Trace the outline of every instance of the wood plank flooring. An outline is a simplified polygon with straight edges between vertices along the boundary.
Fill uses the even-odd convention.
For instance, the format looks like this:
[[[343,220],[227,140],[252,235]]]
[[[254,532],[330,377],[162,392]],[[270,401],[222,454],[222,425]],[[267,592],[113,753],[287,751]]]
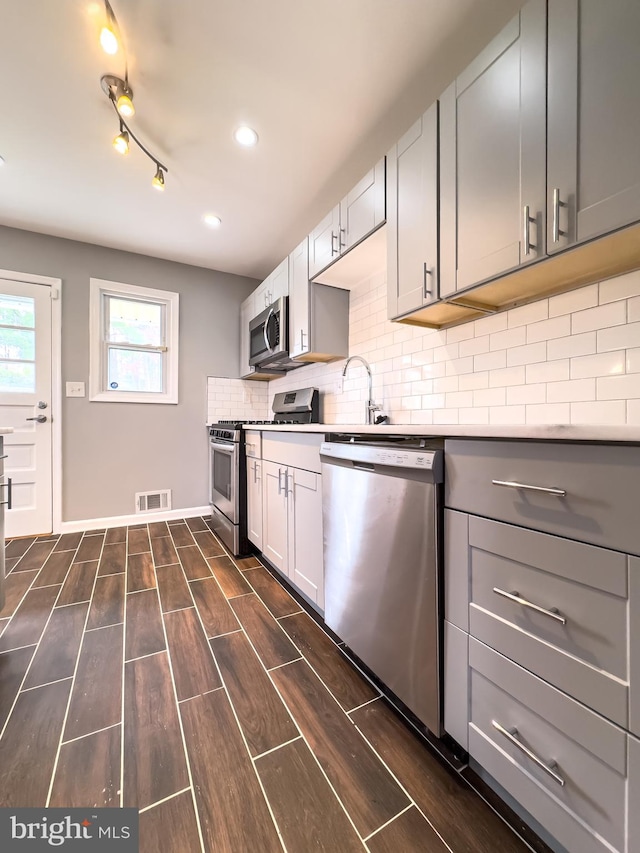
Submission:
[[[343,658],[337,647],[257,558],[232,559],[202,517],[58,536],[20,539],[7,543],[7,603],[0,615],[0,806],[114,807],[133,806],[140,809],[140,853],[237,853],[253,850],[270,853],[426,851],[432,853],[523,853],[528,849],[469,787],[402,724],[373,687]]]

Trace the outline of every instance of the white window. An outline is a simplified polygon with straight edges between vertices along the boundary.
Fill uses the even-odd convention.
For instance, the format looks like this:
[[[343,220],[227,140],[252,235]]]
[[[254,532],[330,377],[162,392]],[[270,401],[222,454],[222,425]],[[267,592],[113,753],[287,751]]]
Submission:
[[[178,312],[179,294],[175,293],[96,279],[90,279],[91,348],[90,353],[90,399],[96,401],[162,403],[178,403]]]

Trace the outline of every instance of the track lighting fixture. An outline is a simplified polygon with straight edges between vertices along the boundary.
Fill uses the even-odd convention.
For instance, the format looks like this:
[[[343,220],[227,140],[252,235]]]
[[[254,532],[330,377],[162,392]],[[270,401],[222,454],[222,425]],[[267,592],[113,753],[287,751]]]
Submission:
[[[112,55],[116,54],[119,49],[119,28],[111,6],[108,0],[105,0],[105,21],[100,34],[100,43],[105,53]]]
[[[120,133],[113,139],[113,146],[117,152],[124,155],[129,153],[131,140],[135,143],[138,147],[156,166],[156,171],[152,181],[152,186],[160,191],[164,190],[165,184],[165,175],[168,171],[167,167],[145,147],[129,126],[126,120],[134,116],[133,92],[128,79],[128,66],[126,52],[118,23],[109,0],[105,0],[105,10],[106,20],[100,36],[100,40],[104,50],[108,53],[114,54],[122,47],[125,69],[124,79],[110,74],[103,75],[101,79],[101,87],[109,99],[118,117]]]

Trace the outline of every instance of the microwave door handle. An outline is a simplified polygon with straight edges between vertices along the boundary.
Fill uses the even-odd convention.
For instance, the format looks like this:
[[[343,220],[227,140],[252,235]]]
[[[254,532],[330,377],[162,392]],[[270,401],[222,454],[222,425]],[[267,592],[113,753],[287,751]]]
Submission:
[[[263,330],[265,345],[268,351],[272,351],[272,346],[268,334],[269,321],[274,312],[272,308],[270,308],[266,319],[264,323]]]

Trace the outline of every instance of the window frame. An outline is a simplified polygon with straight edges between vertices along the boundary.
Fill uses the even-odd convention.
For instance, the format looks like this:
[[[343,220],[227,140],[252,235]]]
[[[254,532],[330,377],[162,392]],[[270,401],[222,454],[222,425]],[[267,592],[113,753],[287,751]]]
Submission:
[[[90,359],[89,394],[90,401],[171,404],[178,404],[179,334],[179,293],[105,280],[90,278]],[[109,343],[106,339],[106,307],[108,296],[162,305],[164,342],[162,346],[138,349],[162,353],[163,392],[111,390],[107,386]]]

